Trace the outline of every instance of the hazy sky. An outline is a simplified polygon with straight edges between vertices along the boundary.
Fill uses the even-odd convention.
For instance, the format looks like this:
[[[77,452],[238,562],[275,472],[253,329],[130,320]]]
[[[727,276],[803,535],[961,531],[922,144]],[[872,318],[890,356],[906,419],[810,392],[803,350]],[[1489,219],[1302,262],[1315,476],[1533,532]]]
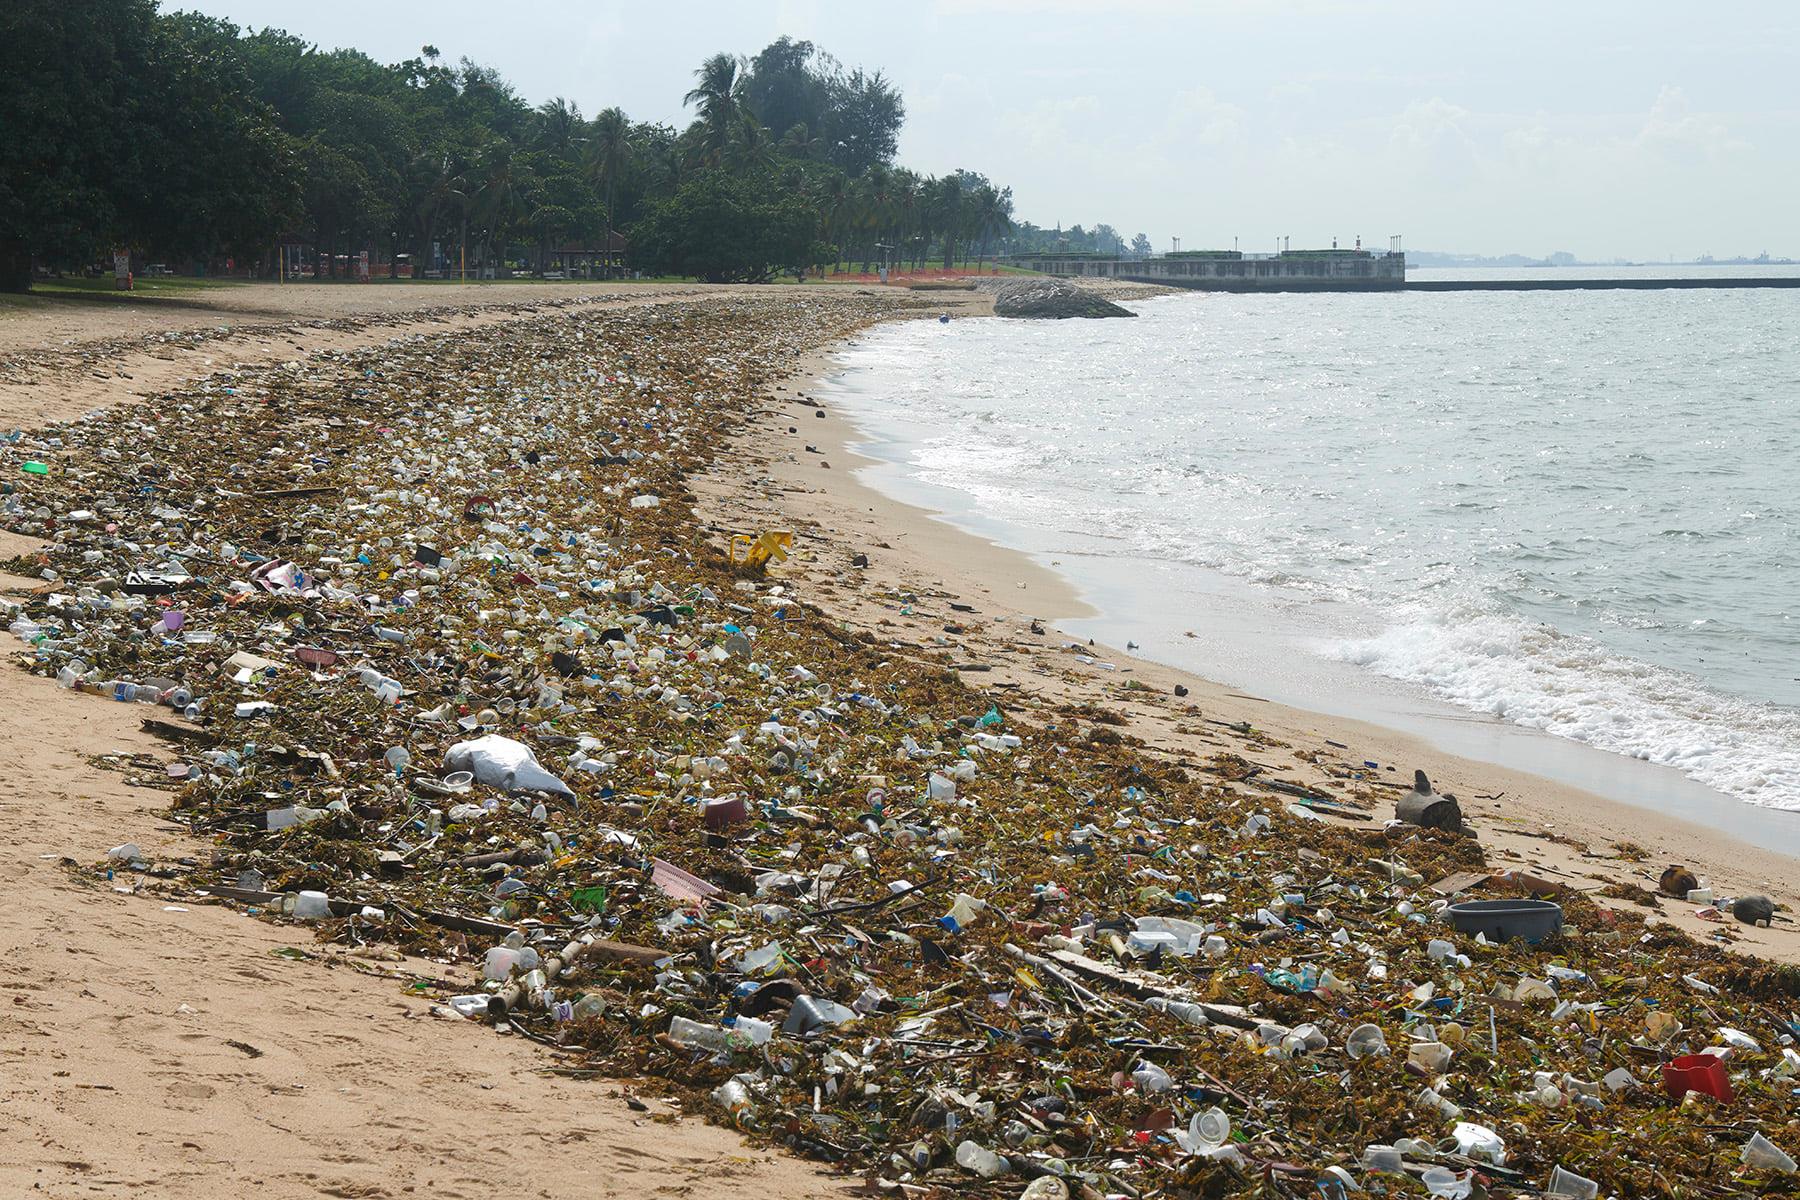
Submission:
[[[279,26],[326,46],[353,45],[386,62],[413,56],[423,43],[497,67],[534,103],[562,94],[588,114],[617,103],[634,118],[686,124],[680,99],[701,59],[718,50],[751,54],[781,33],[812,40],[847,64],[883,69],[901,88],[909,111],[899,161],[926,173],[969,167],[1013,188],[1018,214],[1042,225],[1109,222],[1127,236],[1146,231],[1161,250],[1177,235],[1186,247],[1270,248],[1279,233],[1304,246],[1404,234],[1407,248],[1543,254],[1563,248],[1588,258],[1800,253],[1800,2],[1779,0],[1703,4],[1687,0],[1416,2],[1073,0],[794,0],[687,3],[677,0],[164,0],[254,26]]]

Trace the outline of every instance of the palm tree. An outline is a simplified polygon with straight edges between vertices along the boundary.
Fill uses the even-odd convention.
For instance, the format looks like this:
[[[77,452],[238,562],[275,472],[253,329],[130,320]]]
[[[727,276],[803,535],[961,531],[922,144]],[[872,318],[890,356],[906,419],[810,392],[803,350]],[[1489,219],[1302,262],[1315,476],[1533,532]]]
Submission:
[[[739,72],[740,60],[730,54],[720,53],[709,57],[695,73],[697,85],[684,96],[684,103],[697,105],[702,128],[701,147],[713,166],[720,163],[744,108],[743,95],[747,78]]]
[[[424,262],[428,247],[439,228],[439,222],[447,210],[461,210],[467,199],[466,192],[467,183],[458,163],[448,152],[427,152],[414,157],[411,164],[411,172],[415,181],[416,202],[413,213],[418,240],[416,251]]]
[[[936,181],[932,203],[937,224],[943,235],[943,260],[946,271],[952,267],[955,253],[955,246],[965,218],[963,193],[960,180],[954,176],[948,176]]]
[[[846,218],[852,199],[851,187],[847,177],[840,172],[832,171],[818,199],[825,240],[839,246],[841,255]],[[837,266],[834,262],[834,274]]]
[[[734,166],[739,172],[772,167],[777,157],[776,144],[768,137],[768,132],[756,119],[749,109],[740,105],[735,123],[736,137],[732,144],[732,156]]]
[[[1010,212],[1010,196],[999,191],[991,186],[984,185],[977,190],[974,199],[974,211],[979,240],[978,272],[981,268],[994,235],[1010,231],[1012,227]]]
[[[475,212],[483,224],[483,262],[490,245],[498,241],[500,253],[504,255],[506,233],[521,219],[528,207],[528,171],[515,158],[512,145],[502,140],[496,140],[488,145],[478,166],[477,175],[480,181],[473,198]]]
[[[609,229],[616,226],[615,200],[618,178],[631,152],[630,122],[621,109],[613,107],[603,111],[594,120],[589,141],[589,169],[596,181],[602,186]]]
[[[902,246],[916,245],[923,230],[924,190],[919,176],[901,167],[896,173],[896,181],[893,187],[894,205],[896,216],[897,239]],[[916,265],[916,259],[909,255],[909,259]]]
[[[790,158],[801,160],[810,160],[818,158],[824,143],[822,138],[814,135],[805,123],[796,123],[782,136],[780,144],[783,153]]]
[[[578,106],[559,96],[540,105],[537,111],[539,117],[538,146],[562,159],[574,159],[576,151],[585,136],[585,125]]]
[[[891,175],[887,167],[877,164],[870,167],[862,179],[862,197],[866,229],[869,237],[864,259],[864,272],[869,270],[871,257],[875,252],[875,243],[880,241],[887,231],[891,215]]]

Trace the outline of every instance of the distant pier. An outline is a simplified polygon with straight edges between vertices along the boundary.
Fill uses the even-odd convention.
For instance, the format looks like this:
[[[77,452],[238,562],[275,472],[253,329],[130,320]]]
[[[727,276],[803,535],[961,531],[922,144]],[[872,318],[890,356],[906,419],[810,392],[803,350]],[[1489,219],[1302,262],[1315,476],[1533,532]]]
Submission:
[[[1107,278],[1199,290],[1242,292],[1320,291],[1395,291],[1405,287],[1405,256],[1397,251],[1379,254],[1358,248],[1287,251],[1267,255],[1224,251],[1186,251],[1148,258],[1134,259],[1088,254],[1026,255],[1006,260],[1012,265],[1055,276]]]
[[[1244,293],[1276,292],[1417,291],[1434,292],[1800,288],[1800,276],[1725,275],[1702,277],[1667,277],[1408,280],[1404,253],[1397,250],[1380,253],[1358,248],[1290,251],[1267,255],[1240,253],[1236,251],[1190,251],[1139,259],[1083,254],[1017,256],[1006,261],[1011,265],[1056,276],[1094,277],[1199,290]]]

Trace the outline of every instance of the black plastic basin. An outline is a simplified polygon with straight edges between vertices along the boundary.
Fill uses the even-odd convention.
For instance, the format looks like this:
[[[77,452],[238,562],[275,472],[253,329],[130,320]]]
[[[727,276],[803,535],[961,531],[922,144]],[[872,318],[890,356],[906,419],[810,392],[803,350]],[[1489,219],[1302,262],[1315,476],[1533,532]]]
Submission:
[[[1563,922],[1562,906],[1552,902],[1528,899],[1504,899],[1461,902],[1450,906],[1448,911],[1452,927],[1466,933],[1481,933],[1492,943],[1517,938],[1533,944],[1561,930]]]

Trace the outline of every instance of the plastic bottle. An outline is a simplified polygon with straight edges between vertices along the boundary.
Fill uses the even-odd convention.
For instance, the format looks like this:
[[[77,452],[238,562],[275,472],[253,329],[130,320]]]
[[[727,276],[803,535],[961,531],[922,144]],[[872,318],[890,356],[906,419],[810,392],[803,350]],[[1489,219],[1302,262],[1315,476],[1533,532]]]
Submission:
[[[1166,1070],[1153,1063],[1143,1062],[1132,1073],[1131,1078],[1141,1095],[1151,1095],[1172,1089],[1174,1085],[1172,1078]]]
[[[291,915],[301,920],[322,919],[330,916],[330,903],[326,893],[315,891],[301,891],[294,897]]]
[[[965,1140],[958,1145],[955,1154],[957,1164],[964,1169],[984,1178],[995,1178],[1008,1172],[1011,1166],[1006,1158],[983,1147],[971,1140]]]
[[[1191,1025],[1204,1026],[1210,1023],[1201,1004],[1158,996],[1154,996],[1145,1001],[1146,1006],[1156,1011],[1165,1013]]]
[[[672,1018],[668,1033],[673,1040],[686,1047],[715,1051],[725,1051],[731,1049],[731,1032],[721,1027],[699,1023],[684,1017],[677,1016]]]
[[[738,1079],[732,1078],[712,1091],[711,1098],[722,1107],[735,1114],[748,1108],[751,1103],[747,1088]]]

